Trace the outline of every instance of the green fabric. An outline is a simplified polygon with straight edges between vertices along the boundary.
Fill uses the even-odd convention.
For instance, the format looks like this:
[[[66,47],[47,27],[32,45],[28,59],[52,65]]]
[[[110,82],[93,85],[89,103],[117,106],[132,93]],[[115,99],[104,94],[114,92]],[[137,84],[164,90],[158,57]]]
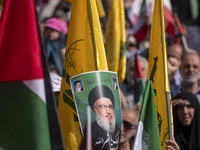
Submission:
[[[48,123],[46,105],[41,98],[34,93],[21,82],[0,82],[0,93],[1,97],[0,102],[0,147],[6,150],[50,150],[50,143]]]
[[[196,19],[198,15],[198,4],[197,0],[189,0],[190,3],[191,13],[193,19]]]
[[[139,86],[138,85],[139,91],[139,97],[138,104],[142,104],[143,100],[143,96],[145,88],[145,81],[142,79],[141,79],[138,84]]]
[[[144,98],[141,113],[140,117],[140,121],[142,121],[144,126],[143,137],[142,136],[144,142],[145,141],[148,146],[148,150],[161,150],[161,146],[160,142],[159,131],[156,114],[156,111],[154,99],[154,94],[152,82],[151,80],[147,79],[145,92],[144,94]]]

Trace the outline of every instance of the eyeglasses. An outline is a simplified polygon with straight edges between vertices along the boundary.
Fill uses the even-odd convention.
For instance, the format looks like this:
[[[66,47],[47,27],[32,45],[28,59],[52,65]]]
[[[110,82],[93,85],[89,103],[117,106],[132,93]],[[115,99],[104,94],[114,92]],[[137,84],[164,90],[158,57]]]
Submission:
[[[102,105],[96,105],[93,107],[98,107],[102,109],[108,109],[106,108],[113,109],[114,109],[113,105],[109,105],[109,106],[101,104]]]
[[[123,121],[124,128],[128,130],[136,129],[137,127],[137,126],[130,123],[131,122]]]

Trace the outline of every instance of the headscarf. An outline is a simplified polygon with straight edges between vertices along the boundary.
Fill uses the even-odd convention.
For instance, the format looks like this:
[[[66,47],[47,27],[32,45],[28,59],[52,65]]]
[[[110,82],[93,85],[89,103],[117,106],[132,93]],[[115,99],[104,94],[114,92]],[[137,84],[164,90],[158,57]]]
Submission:
[[[181,150],[200,150],[200,106],[197,98],[196,95],[190,92],[184,91],[173,98],[175,102],[177,99],[187,100],[194,109],[194,114],[193,119],[190,125],[188,126],[183,126],[179,120],[177,114],[177,105],[173,107],[173,113],[174,127],[174,131],[175,139],[179,146]]]

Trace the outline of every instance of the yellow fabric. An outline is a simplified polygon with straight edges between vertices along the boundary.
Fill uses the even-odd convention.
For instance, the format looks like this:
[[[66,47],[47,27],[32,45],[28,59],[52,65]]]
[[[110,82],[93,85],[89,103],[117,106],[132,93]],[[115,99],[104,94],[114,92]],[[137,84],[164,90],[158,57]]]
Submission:
[[[153,81],[153,88],[155,92],[155,103],[157,111],[157,115],[158,123],[160,131],[160,137],[162,149],[165,149],[166,145],[165,144],[165,140],[169,138],[168,135],[168,120],[167,115],[166,96],[166,92],[170,92],[168,75],[167,62],[166,50],[165,33],[164,21],[163,4],[163,0],[155,0],[154,12],[153,17],[151,29],[150,46],[149,52],[149,56],[148,61],[149,59],[148,72],[147,77]],[[170,105],[171,103],[171,92],[170,94]]]
[[[98,13],[100,18],[105,16],[105,12],[102,2],[102,0],[96,0]]]
[[[105,16],[105,12],[102,2],[102,0],[96,0],[98,13],[100,18]],[[72,3],[72,0],[64,0],[67,1],[65,2]]]
[[[125,22],[124,7],[123,0],[113,0],[110,12],[106,29],[106,43],[105,47],[106,49],[106,53],[108,65],[109,70],[112,71],[117,72],[118,76],[119,84],[125,79],[126,65],[125,45]]]
[[[78,115],[76,111],[75,102],[72,95],[69,78],[81,73],[90,71],[103,70],[108,70],[103,41],[101,28],[97,11],[96,2],[93,0],[73,0],[71,12],[71,17],[69,27],[64,65],[61,88],[59,103],[58,109],[64,141],[66,148],[72,147],[77,150],[76,146],[77,144],[79,148],[82,138],[82,136],[80,131],[80,127],[78,119]]]

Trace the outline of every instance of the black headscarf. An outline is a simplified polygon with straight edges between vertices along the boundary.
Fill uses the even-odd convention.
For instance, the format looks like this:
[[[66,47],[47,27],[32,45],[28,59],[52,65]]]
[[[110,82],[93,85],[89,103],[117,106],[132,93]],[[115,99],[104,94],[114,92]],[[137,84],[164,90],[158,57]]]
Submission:
[[[188,126],[183,126],[179,120],[177,116],[177,107],[176,105],[173,109],[174,128],[174,133],[175,139],[179,146],[181,150],[200,150],[200,106],[197,98],[196,95],[190,92],[185,91],[172,98],[175,100],[180,99],[184,100],[188,100],[191,105],[194,109],[194,116],[192,121],[190,125]]]

